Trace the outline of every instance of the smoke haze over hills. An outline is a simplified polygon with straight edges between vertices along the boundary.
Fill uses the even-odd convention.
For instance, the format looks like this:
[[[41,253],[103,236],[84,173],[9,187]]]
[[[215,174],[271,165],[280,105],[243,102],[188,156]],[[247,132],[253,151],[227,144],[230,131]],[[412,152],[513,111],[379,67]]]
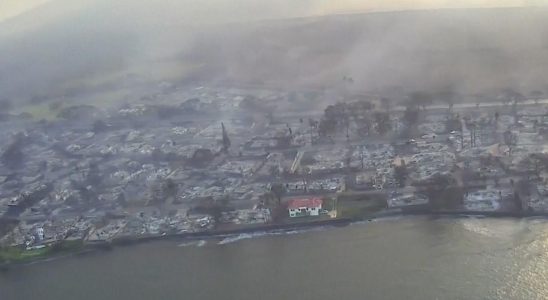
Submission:
[[[381,93],[396,88],[405,91],[450,89],[465,93],[487,93],[510,87],[526,93],[534,89],[547,90],[545,79],[548,71],[548,8],[515,8],[428,10],[321,16],[336,12],[409,8],[411,1],[393,1],[377,7],[358,7],[357,1],[347,1],[337,6],[325,1],[264,1],[237,0],[237,5],[219,0],[199,3],[188,1],[124,1],[88,0],[70,1],[60,0],[49,2],[27,12],[4,20],[0,29],[0,86],[4,98],[23,100],[38,96],[58,97],[75,90],[88,89],[105,82],[114,83],[130,74],[154,81],[165,79],[177,81],[188,80],[295,88],[339,88],[344,75],[353,78],[355,82],[348,88],[357,92],[373,91]],[[414,1],[415,8],[431,8],[434,1]],[[506,5],[542,4],[541,1],[506,1]],[[469,6],[494,6],[493,1],[481,1]]]

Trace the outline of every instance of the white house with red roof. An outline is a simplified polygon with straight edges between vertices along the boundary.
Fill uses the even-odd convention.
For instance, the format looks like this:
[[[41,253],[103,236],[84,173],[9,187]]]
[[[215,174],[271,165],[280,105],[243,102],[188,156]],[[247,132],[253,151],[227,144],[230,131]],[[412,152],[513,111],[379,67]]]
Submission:
[[[298,198],[289,200],[287,207],[290,217],[311,216],[319,216],[321,211],[323,202],[320,198],[315,197],[313,198]]]

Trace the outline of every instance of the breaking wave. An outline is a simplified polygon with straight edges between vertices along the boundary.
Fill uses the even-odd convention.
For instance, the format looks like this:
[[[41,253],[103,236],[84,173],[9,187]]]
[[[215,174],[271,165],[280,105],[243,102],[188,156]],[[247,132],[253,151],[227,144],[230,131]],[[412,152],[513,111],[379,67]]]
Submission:
[[[255,233],[249,234],[245,233],[247,234],[242,234],[225,238],[219,242],[217,243],[220,245],[222,245],[236,242],[241,240],[248,239],[255,237],[265,236],[267,234],[265,233]]]
[[[203,240],[197,240],[195,241],[185,242],[178,245],[178,247],[187,247],[191,246],[198,247],[202,247],[206,245],[207,243],[207,241]]]
[[[307,232],[320,231],[325,229],[330,226],[322,226],[320,227],[310,228],[306,229],[290,230],[285,230],[266,232],[245,233],[237,235],[228,236],[219,241],[217,245],[223,245],[243,240],[267,236],[271,236],[288,235],[298,234]]]

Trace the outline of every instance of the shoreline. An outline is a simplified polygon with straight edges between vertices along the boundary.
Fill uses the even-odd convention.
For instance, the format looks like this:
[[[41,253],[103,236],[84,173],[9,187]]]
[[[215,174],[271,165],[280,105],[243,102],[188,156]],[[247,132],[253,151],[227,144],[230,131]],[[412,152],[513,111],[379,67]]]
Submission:
[[[272,224],[265,224],[258,226],[245,227],[226,230],[213,230],[198,232],[160,235],[140,237],[125,237],[114,239],[110,241],[84,242],[79,250],[65,252],[23,261],[10,261],[0,264],[0,271],[6,271],[13,267],[31,265],[37,263],[60,259],[75,256],[84,255],[100,251],[108,251],[112,250],[116,247],[134,245],[163,240],[170,241],[177,240],[182,242],[187,241],[220,239],[244,234],[263,233],[267,234],[272,233],[283,233],[303,229],[309,229],[327,227],[345,227],[352,224],[367,221],[379,220],[384,218],[418,216],[433,217],[450,217],[461,218],[472,217],[495,218],[514,218],[518,219],[525,218],[548,218],[548,213],[522,212],[506,212],[494,211],[490,212],[480,211],[451,210],[445,211],[432,211],[428,209],[398,209],[396,210],[387,210],[356,218],[341,218],[322,220],[305,221],[292,223]]]
[[[231,229],[219,230],[214,230],[198,232],[173,234],[145,237],[125,237],[112,240],[111,245],[145,242],[155,240],[186,239],[190,240],[203,239],[210,239],[219,238],[241,234],[261,232],[292,231],[293,230],[329,226],[346,226],[353,222],[354,220],[350,218],[335,218],[337,219],[319,220],[307,221],[291,223],[267,224]]]

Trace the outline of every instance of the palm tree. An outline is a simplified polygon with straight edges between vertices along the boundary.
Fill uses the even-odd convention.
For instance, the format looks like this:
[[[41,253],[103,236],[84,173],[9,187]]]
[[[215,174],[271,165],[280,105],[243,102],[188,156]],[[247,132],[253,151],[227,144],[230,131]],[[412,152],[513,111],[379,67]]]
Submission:
[[[410,96],[410,100],[411,104],[416,106],[418,107],[422,107],[423,110],[426,110],[426,106],[432,103],[432,97],[433,96],[428,93],[424,92],[413,92]]]
[[[274,194],[278,201],[278,204],[281,204],[281,200],[284,195],[285,195],[286,191],[285,187],[283,184],[279,183],[275,183],[273,184],[272,184],[270,189],[273,194]]]
[[[450,88],[448,88],[448,89],[437,94],[437,96],[440,100],[444,102],[448,105],[448,109],[449,113],[452,113],[452,111],[454,104],[456,100],[456,93]]]
[[[537,103],[538,105],[539,99],[543,97],[543,92],[538,90],[535,90],[530,92],[530,97],[534,99],[536,105]]]

